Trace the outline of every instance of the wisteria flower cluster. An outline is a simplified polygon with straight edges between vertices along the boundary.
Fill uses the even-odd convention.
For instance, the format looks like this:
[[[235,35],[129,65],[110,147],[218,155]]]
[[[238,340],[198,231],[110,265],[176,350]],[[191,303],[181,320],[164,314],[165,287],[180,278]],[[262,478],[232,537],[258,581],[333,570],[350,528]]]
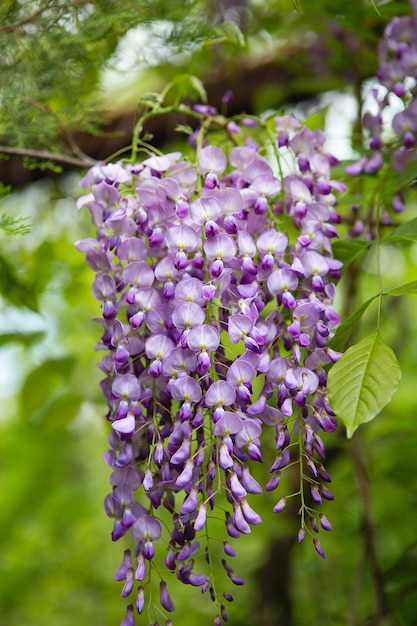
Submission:
[[[363,129],[369,138],[368,147],[369,151],[356,162],[346,168],[347,173],[356,176],[363,174],[377,174],[387,162],[395,171],[402,172],[411,163],[417,159],[417,15],[417,1],[411,0],[412,14],[393,18],[386,27],[378,49],[379,70],[376,75],[381,87],[372,89],[371,96],[375,111],[366,110],[362,120]],[[401,110],[393,116],[390,122],[391,135],[384,134],[384,112],[394,101],[397,106],[401,103]],[[392,198],[392,212],[401,213],[404,209],[404,189],[400,189]],[[364,230],[364,224],[358,219],[351,234],[355,236],[362,234]],[[385,212],[383,219],[384,223],[392,223],[389,213]]]
[[[111,469],[111,491],[104,502],[107,515],[114,520],[112,539],[117,540],[129,532],[135,547],[127,550],[114,578],[123,582],[122,596],[131,599],[122,626],[134,625],[134,613],[146,610],[153,624],[175,608],[166,584],[168,576],[209,593],[218,608],[215,625],[227,620],[225,604],[233,596],[216,592],[211,568],[205,565],[217,557],[232,584],[244,584],[229,563],[235,554],[232,540],[251,532],[251,526],[262,523],[261,517],[252,506],[251,495],[277,490],[282,470],[291,465],[298,468],[300,486],[297,493],[276,497],[274,512],[282,512],[289,497],[299,499],[299,542],[309,533],[320,556],[325,556],[318,538],[319,527],[331,531],[331,524],[318,508],[324,500],[332,500],[320,431],[334,432],[337,421],[327,398],[325,366],[341,356],[326,346],[340,320],[332,305],[341,265],[332,255],[332,241],[337,235],[336,194],[345,188],[330,177],[336,159],[324,150],[324,133],[307,129],[292,115],[275,118],[275,142],[270,145],[272,158],[267,160],[250,133],[253,120],[223,124],[226,141],[211,146],[208,128],[219,121],[211,107],[199,107],[202,123],[195,135],[197,148],[195,164],[179,152],[149,156],[139,163],[96,164],[81,183],[92,191],[78,201],[89,208],[98,237],[76,243],[94,272],[93,294],[102,304],[102,338],[98,347],[106,351],[100,365],[105,377],[100,386],[108,402],[109,447],[104,459]],[[221,517],[224,521],[223,554],[217,554],[211,541],[210,524]],[[263,462],[263,449],[272,457],[264,487],[254,478],[253,466]],[[159,605],[152,596],[149,583],[152,572],[160,581]]]

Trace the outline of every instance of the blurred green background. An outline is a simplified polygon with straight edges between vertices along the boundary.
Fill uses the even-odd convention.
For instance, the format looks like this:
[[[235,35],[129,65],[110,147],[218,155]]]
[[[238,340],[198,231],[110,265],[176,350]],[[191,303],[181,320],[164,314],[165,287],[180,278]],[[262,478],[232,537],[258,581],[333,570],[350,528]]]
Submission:
[[[87,214],[74,209],[81,173],[28,170],[15,179],[16,161],[3,163],[3,182],[13,182],[13,192],[0,201],[0,215],[24,217],[31,233],[14,235],[0,229],[0,403],[0,623],[9,626],[111,626],[120,623],[126,605],[113,578],[125,547],[110,541],[111,522],[105,517],[102,502],[108,491],[108,469],[101,458],[107,447],[106,407],[99,390],[100,373],[96,365],[100,357],[94,350],[101,329],[90,320],[100,312],[91,294],[92,273],[74,247],[74,241],[94,234]],[[407,2],[382,2],[378,12],[367,2],[339,2],[336,15],[332,1],[319,0],[310,3],[274,2],[183,2],[175,10],[165,3],[134,3],[83,3],[90,26],[79,35],[89,52],[77,76],[69,58],[69,74],[90,108],[93,92],[99,89],[108,114],[96,113],[99,122],[124,119],[134,111],[136,99],[145,91],[158,89],[174,77],[190,71],[199,77],[218,101],[232,81],[236,95],[234,106],[255,114],[272,108],[306,115],[311,126],[324,123],[335,148],[341,150],[341,158],[351,158],[359,144],[355,132],[355,96],[376,68],[376,41],[392,14],[406,12]],[[276,493],[250,500],[265,522],[237,541],[234,571],[246,579],[246,587],[229,589],[236,601],[229,607],[229,622],[235,626],[298,626],[417,625],[417,386],[417,300],[411,296],[384,298],[381,334],[394,349],[403,370],[398,394],[380,416],[347,441],[342,426],[336,435],[323,437],[328,450],[327,467],[336,501],[325,505],[324,512],[335,528],[320,539],[328,559],[319,559],[310,542],[297,545],[298,515],[272,514]],[[75,122],[87,119],[55,79],[61,68],[58,50],[46,38],[44,52],[57,54],[55,71],[49,76],[34,64],[14,58],[18,71],[34,73],[32,97],[55,112],[82,142],[83,150],[96,159],[105,157],[114,147],[111,134],[86,135],[91,129]],[[41,150],[49,146],[68,154],[60,122],[39,107],[6,113],[2,99],[1,143]],[[136,50],[128,70],[119,70],[131,45],[125,37],[137,24],[157,38],[161,23],[171,20],[180,26],[169,42],[176,49],[172,59],[152,63]],[[384,290],[416,279],[417,273],[417,245],[412,240],[405,246],[384,243],[381,254]],[[185,588],[169,586],[177,608],[173,622],[185,626],[213,623],[212,604],[198,589]],[[359,260],[354,269],[356,306],[379,290],[373,253]],[[17,30],[0,30],[0,46],[9,53],[14,40],[27,44],[28,35]],[[15,24],[25,3],[8,2],[2,7],[4,23]],[[25,83],[11,82],[3,72],[0,91],[23,99]],[[358,329],[357,338],[374,331],[376,311],[372,304]],[[340,284],[338,310],[348,312],[349,279],[345,275]],[[160,147],[172,144],[172,132],[162,124],[154,130]],[[337,113],[342,97],[350,99],[345,124]],[[96,43],[92,32],[107,23],[102,42]],[[410,195],[407,218],[417,215],[415,198]],[[111,69],[129,80],[116,84],[109,74]],[[224,19],[240,28],[228,34]],[[69,46],[71,27],[60,33]],[[248,75],[262,77],[248,89]],[[201,15],[209,16],[207,31],[202,28]],[[375,622],[376,606],[385,617]],[[185,96],[194,95],[184,79]],[[112,19],[103,20],[109,9],[115,10]],[[51,20],[49,34],[58,37]],[[46,114],[51,124],[40,125]],[[247,39],[242,47],[240,29]],[[34,12],[37,3],[26,3]],[[279,494],[285,495],[285,480]]]

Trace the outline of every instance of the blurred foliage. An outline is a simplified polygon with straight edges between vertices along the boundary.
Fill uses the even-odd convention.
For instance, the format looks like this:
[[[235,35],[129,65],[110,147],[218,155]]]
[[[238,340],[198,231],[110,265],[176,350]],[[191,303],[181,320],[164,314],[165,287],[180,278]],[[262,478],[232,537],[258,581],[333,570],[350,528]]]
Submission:
[[[0,143],[9,147],[69,153],[83,157],[72,136],[75,130],[96,134],[110,110],[114,112],[123,90],[106,89],[102,83],[103,69],[130,77],[131,103],[132,108],[147,79],[159,88],[181,72],[191,73],[205,82],[218,78],[233,77],[244,68],[262,67],[269,63],[272,70],[276,65],[284,71],[283,80],[259,85],[259,92],[253,94],[253,105],[260,110],[351,84],[357,88],[361,80],[375,72],[375,47],[384,24],[393,15],[408,12],[408,2],[383,2],[378,13],[367,0],[338,2],[336,14],[332,0],[299,1],[285,0],[215,0],[187,0],[178,4],[165,0],[101,0],[97,2],[74,0],[55,2],[48,0],[7,0],[0,4]],[[144,42],[127,53],[123,44],[129,32],[132,41]],[[143,75],[145,66],[152,66],[148,79]]]
[[[0,515],[0,616],[4,625],[111,626],[119,623],[124,605],[112,576],[120,561],[121,549],[110,542],[111,524],[101,508],[108,489],[108,470],[100,457],[106,448],[105,406],[99,391],[98,357],[93,349],[101,330],[88,320],[100,312],[91,295],[91,272],[72,242],[92,233],[84,215],[75,212],[73,197],[78,195],[78,176],[66,175],[12,194],[0,200],[0,323],[1,373],[9,388],[2,385],[2,416],[0,420],[0,489],[4,495]],[[116,66],[119,42],[131,29],[143,24],[170,53],[151,69],[146,69],[146,57],[134,59],[143,76],[135,84],[135,94],[190,71],[204,82],[209,76],[235,74],[242,65],[260,64],[267,59],[280,60],[292,77],[292,81],[252,88],[257,112],[329,90],[348,86],[359,96],[362,82],[376,70],[375,45],[390,16],[408,12],[408,2],[377,2],[378,12],[369,1],[350,2],[326,0],[266,0],[262,2],[137,0],[88,2],[83,0],[65,2],[5,0],[0,5],[0,144],[75,153],[67,129],[79,128],[96,133],[108,95],[100,92],[103,67]],[[335,529],[322,540],[328,559],[318,559],[309,544],[295,545],[298,517],[272,515],[273,495],[267,494],[255,504],[265,523],[243,538],[234,570],[246,578],[246,587],[230,590],[236,598],[228,613],[232,626],[305,626],[354,626],[371,624],[375,605],[374,565],[369,549],[369,522],[372,526],[385,594],[386,621],[377,626],[412,626],[417,623],[417,550],[414,512],[417,507],[417,450],[415,373],[417,365],[417,300],[410,292],[400,297],[384,296],[381,333],[394,349],[403,370],[399,392],[380,416],[347,441],[341,428],[338,437],[325,437],[336,502],[324,508]],[[361,312],[344,328],[343,346],[352,334],[358,338],[375,331],[376,302],[369,299],[378,292],[375,256],[368,243],[342,241],[336,247],[347,268],[339,287],[339,307],[345,320],[362,305]],[[381,256],[384,292],[415,280],[417,273],[417,249],[414,236],[402,237],[399,231],[382,243]],[[176,622],[184,625],[211,622],[211,603],[196,590],[190,602],[189,589],[175,588]],[[414,170],[391,182],[394,187],[415,181]],[[321,126],[327,114],[324,109],[309,120],[310,127]],[[406,217],[416,216],[416,199],[411,195]],[[353,199],[347,193],[339,210],[347,212]],[[170,28],[160,31],[157,24],[169,22]],[[358,471],[358,450],[364,467]],[[22,235],[29,221],[32,232]]]

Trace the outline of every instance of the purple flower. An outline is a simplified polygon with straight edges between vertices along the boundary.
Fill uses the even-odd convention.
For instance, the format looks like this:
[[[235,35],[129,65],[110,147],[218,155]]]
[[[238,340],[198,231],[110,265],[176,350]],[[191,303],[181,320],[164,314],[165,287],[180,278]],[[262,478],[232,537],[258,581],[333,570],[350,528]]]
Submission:
[[[136,423],[134,414],[132,412],[128,412],[127,416],[123,418],[117,420],[112,423],[112,428],[121,436],[127,436],[129,437],[133,435],[135,429]]]
[[[326,558],[326,556],[322,548],[321,547],[319,540],[316,538],[314,538],[313,541],[314,546],[318,554],[324,559]]]
[[[137,597],[136,602],[136,607],[139,614],[143,612],[145,600],[145,595],[144,590],[142,586],[141,585],[138,589]]]
[[[149,515],[145,514],[137,519],[135,523],[132,528],[132,533],[134,538],[138,541],[154,541],[160,538],[162,533],[161,523],[155,518]]]
[[[198,531],[203,529],[206,523],[207,513],[207,507],[205,503],[201,503],[198,510],[198,514],[195,520],[194,524],[194,528],[197,532]]]
[[[172,314],[172,320],[175,327],[180,330],[185,330],[204,323],[206,315],[204,310],[199,305],[194,302],[183,302],[175,308]]]
[[[213,173],[219,175],[223,173],[226,167],[227,163],[226,155],[224,153],[221,149],[215,146],[205,146],[200,152],[198,156],[198,163],[201,174],[205,175],[209,173]]]
[[[216,381],[209,387],[205,394],[205,402],[206,406],[216,407],[231,406],[235,402],[236,396],[236,392],[233,386],[229,383],[225,381]]]
[[[123,560],[120,566],[114,575],[114,579],[118,581],[126,580],[127,572],[132,566],[131,552],[129,549],[125,551]]]
[[[112,387],[112,392],[116,398],[122,398],[125,400],[129,400],[134,401],[139,399],[141,395],[141,387],[136,377],[130,374],[127,374],[118,376],[113,380]]]
[[[162,607],[169,612],[174,612],[175,608],[174,604],[167,590],[167,586],[165,581],[160,581],[160,602]]]
[[[206,575],[193,572],[194,556],[201,546],[193,538],[205,528],[210,510],[216,518],[219,499],[225,509],[227,534],[235,538],[251,532],[251,525],[263,521],[245,498],[263,492],[260,484],[250,473],[253,462],[262,462],[262,437],[275,438],[277,452],[265,490],[278,489],[281,475],[301,454],[307,475],[299,478],[312,487],[312,499],[317,505],[333,496],[322,484],[330,478],[317,457],[325,457],[319,430],[333,431],[336,421],[326,395],[327,376],[324,367],[338,359],[326,346],[340,321],[332,306],[341,264],[332,257],[332,241],[337,235],[337,195],[345,186],[330,178],[336,159],[324,151],[324,134],[303,128],[293,115],[276,119],[275,150],[284,146],[295,164],[290,173],[277,177],[268,161],[258,152],[265,143],[262,124],[248,132],[225,121],[225,141],[218,145],[211,143],[212,133],[198,127],[190,141],[198,144],[197,168],[179,152],[146,158],[142,163],[126,165],[122,162],[93,168],[83,184],[94,186],[79,204],[87,207],[97,228],[97,239],[77,243],[95,275],[92,291],[101,304],[102,337],[97,347],[106,351],[99,366],[105,377],[100,386],[108,402],[108,419],[111,425],[105,461],[111,469],[111,492],[105,500],[105,512],[114,519],[113,541],[131,531],[137,544],[134,558],[127,552],[115,576],[124,582],[122,596],[131,596],[134,578],[141,582],[136,599],[138,613],[144,612],[146,586],[151,573],[156,541],[163,536],[169,547],[163,565],[184,584],[200,587],[218,599]],[[404,115],[396,120],[407,156],[411,151],[413,131]],[[160,606],[168,612],[174,608],[161,573]],[[375,142],[379,135],[379,116],[365,120]],[[205,125],[216,111],[205,105],[199,110]],[[234,584],[244,584],[226,562],[225,572]],[[238,130],[242,145],[229,148],[230,134]],[[275,513],[285,508],[284,494],[274,508]],[[164,506],[164,528],[157,517],[159,507]],[[327,518],[319,517],[322,529],[331,528]],[[227,542],[223,542],[227,556],[236,554]],[[301,503],[303,518],[313,513]],[[219,610],[226,622],[224,605]],[[367,156],[363,170],[373,158]],[[213,558],[206,548],[206,560]]]
[[[269,291],[275,295],[279,295],[282,297],[282,301],[285,307],[290,309],[296,307],[296,302],[294,297],[291,293],[291,291],[295,291],[298,285],[298,277],[295,271],[288,269],[278,269],[270,274],[267,280]]]
[[[211,366],[211,361],[209,353],[214,351],[218,348],[220,341],[220,337],[218,331],[211,326],[205,325],[198,325],[191,329],[186,338],[188,347],[194,352],[198,353],[197,360],[197,370],[200,375],[204,374]]]
[[[238,415],[234,413],[229,411],[225,411],[220,419],[216,423],[214,427],[213,431],[215,435],[224,437],[229,435],[238,433],[241,429],[243,425],[243,421]]]
[[[134,612],[133,605],[128,605],[127,607],[126,614],[120,625],[121,626],[133,626],[135,625],[134,616]]]

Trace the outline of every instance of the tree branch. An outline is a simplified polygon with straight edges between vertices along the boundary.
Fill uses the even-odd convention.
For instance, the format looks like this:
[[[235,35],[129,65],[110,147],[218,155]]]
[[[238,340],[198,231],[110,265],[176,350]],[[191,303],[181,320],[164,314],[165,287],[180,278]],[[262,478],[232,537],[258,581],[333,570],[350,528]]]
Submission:
[[[375,594],[375,614],[371,619],[370,623],[375,625],[380,624],[382,619],[387,613],[387,601],[384,580],[384,576],[378,558],[376,542],[376,530],[373,517],[370,486],[365,448],[361,432],[357,430],[353,438],[350,448],[354,463],[355,475],[356,480],[360,497],[362,501],[363,510],[364,550],[364,559],[369,565],[373,579]]]
[[[35,107],[49,115],[55,120],[66,140],[74,155],[81,159],[89,158],[79,147],[74,138],[70,130],[64,123],[56,113],[47,105],[43,103],[37,101],[30,98],[22,98],[21,101]]]
[[[55,153],[45,150],[36,150],[5,146],[0,146],[0,153],[24,157],[29,157],[42,160],[47,160],[56,162],[81,168],[90,167],[96,164],[97,161],[85,155],[81,158],[74,157],[67,155]]]
[[[33,22],[37,17],[49,9],[67,10],[75,7],[81,6],[87,2],[84,0],[75,0],[69,4],[54,4],[53,0],[48,0],[46,4],[40,7],[30,15],[17,21],[13,23],[4,25],[0,25],[0,32],[6,33],[10,33],[18,29],[22,26],[29,23]]]
[[[13,23],[1,26],[0,27],[0,32],[10,33],[16,30],[22,26],[33,21],[37,17],[47,10],[47,9],[51,7],[52,2],[49,0],[46,4],[40,7],[32,14]]]

